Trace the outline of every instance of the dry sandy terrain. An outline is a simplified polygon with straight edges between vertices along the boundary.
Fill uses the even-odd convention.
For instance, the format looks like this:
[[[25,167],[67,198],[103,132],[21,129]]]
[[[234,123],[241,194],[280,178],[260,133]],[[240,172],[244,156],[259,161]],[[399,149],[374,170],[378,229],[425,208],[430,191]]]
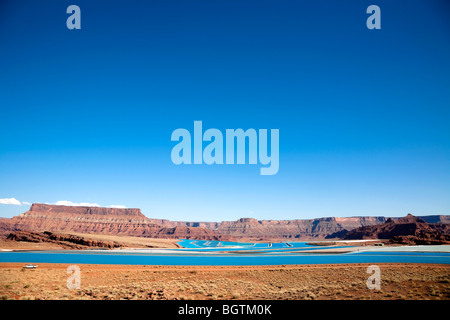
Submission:
[[[64,234],[69,234],[94,240],[117,242],[127,247],[134,248],[179,248],[180,246],[176,244],[177,239],[159,239],[138,237],[110,235],[87,234],[72,232],[64,232]],[[0,250],[63,250],[64,248],[52,243],[40,243],[24,242],[0,239]]]
[[[281,266],[226,266],[222,267],[202,266],[130,266],[108,265],[78,265],[81,269],[81,288],[69,290],[67,286],[67,270],[68,264],[39,264],[37,270],[24,270],[22,263],[0,263],[0,298],[7,299],[242,299],[392,299],[435,299],[450,300],[450,265],[410,264],[379,264],[381,271],[381,290],[371,290],[367,288],[366,282],[370,274],[366,273],[368,264],[339,265]]]
[[[163,248],[179,248],[181,247],[175,243],[180,240],[177,239],[160,239],[139,237],[127,236],[108,235],[98,234],[84,234],[80,233],[70,232],[70,234],[76,235],[81,237],[85,237],[90,239],[106,241],[116,241],[133,248],[142,248],[146,247]]]

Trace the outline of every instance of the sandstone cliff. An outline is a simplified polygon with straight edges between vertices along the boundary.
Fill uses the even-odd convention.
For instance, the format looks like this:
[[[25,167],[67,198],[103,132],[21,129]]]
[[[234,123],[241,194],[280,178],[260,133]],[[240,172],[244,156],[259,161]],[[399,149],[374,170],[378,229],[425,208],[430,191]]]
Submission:
[[[351,217],[347,218],[330,217],[324,218],[297,220],[258,220],[251,218],[242,218],[236,221],[210,222],[187,222],[151,219],[155,223],[170,227],[179,226],[197,226],[205,228],[223,235],[227,235],[236,238],[279,239],[299,239],[326,238],[333,234],[337,234],[340,232],[354,229],[363,226],[379,224],[383,223],[387,219],[384,217]]]
[[[89,239],[85,237],[77,236],[68,234],[56,233],[46,231],[42,232],[16,231],[8,234],[7,240],[20,241],[38,243],[51,243],[59,246],[65,249],[82,249],[103,248],[107,249],[122,248],[127,246],[115,241],[108,241]]]
[[[0,218],[0,237],[3,236],[8,235],[13,229],[13,223],[11,219],[5,218]]]
[[[371,226],[366,226],[355,229],[347,233],[343,238],[347,240],[354,239],[390,239],[390,243],[409,244],[450,244],[450,225],[441,223],[427,223],[424,219],[408,214],[407,216],[399,219],[388,219],[384,224]]]
[[[372,238],[376,236],[385,236],[381,229],[370,229],[369,227],[384,226],[388,221],[393,222],[404,219],[379,217],[349,217],[345,218],[335,217],[298,220],[258,220],[251,218],[242,218],[236,221],[206,222],[171,221],[163,219],[149,219],[138,209],[127,209],[88,207],[61,206],[41,204],[33,204],[30,210],[11,219],[0,219],[0,234],[7,235],[11,231],[30,231],[34,232],[55,231],[68,231],[86,234],[121,235],[155,238],[214,240],[236,240],[240,239],[255,240],[268,240],[280,241],[288,239],[301,240],[338,238],[343,237],[357,239]],[[430,221],[433,225],[442,224],[450,221],[449,216],[427,216],[423,222]],[[399,236],[398,232],[392,236]]]
[[[350,231],[361,227],[381,225],[389,219],[396,221],[402,218],[388,218],[381,216],[376,217],[331,217],[311,219],[281,220],[258,220],[251,218],[242,218],[235,221],[209,222],[172,221],[164,219],[149,219],[155,223],[167,227],[177,227],[181,226],[200,227],[208,229],[222,235],[230,236],[237,239],[239,238],[269,240],[298,239],[335,239],[344,237]],[[427,222],[435,224],[450,224],[450,216],[439,215],[421,217]]]
[[[204,228],[198,228],[186,227],[182,230],[175,228],[162,227],[154,223],[141,213],[140,209],[125,209],[93,207],[61,206],[42,204],[32,204],[30,210],[11,219],[12,230],[26,230],[36,232],[51,231],[55,230],[60,231],[69,231],[83,233],[90,233],[116,235],[124,235],[157,238],[176,238],[219,240],[223,238]]]

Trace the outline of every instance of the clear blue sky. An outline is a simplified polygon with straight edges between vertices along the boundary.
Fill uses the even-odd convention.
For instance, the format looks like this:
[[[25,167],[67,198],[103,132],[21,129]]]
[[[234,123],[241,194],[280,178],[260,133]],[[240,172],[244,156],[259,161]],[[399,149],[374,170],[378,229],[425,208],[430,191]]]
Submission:
[[[3,0],[0,4],[0,199],[16,198],[22,205],[0,204],[0,216],[9,217],[25,211],[31,202],[52,203],[66,201],[141,208],[148,217],[198,221],[219,221],[250,217],[261,219],[282,219],[366,215],[402,216],[409,212],[417,215],[450,214],[450,6],[446,0],[376,1],[355,0],[333,1],[234,0],[64,1]],[[194,120],[202,120],[204,129],[280,129],[280,169],[275,176],[260,176],[260,165],[174,165],[171,161],[171,132],[179,127],[192,130]],[[368,30],[366,8],[373,3],[381,7],[381,30]],[[66,9],[71,3],[81,7],[81,30],[68,30]]]

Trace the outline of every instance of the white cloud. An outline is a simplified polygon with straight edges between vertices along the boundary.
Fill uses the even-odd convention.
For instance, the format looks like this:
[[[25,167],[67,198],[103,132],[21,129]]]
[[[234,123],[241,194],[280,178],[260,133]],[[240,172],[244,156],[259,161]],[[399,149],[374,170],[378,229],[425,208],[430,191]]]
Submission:
[[[71,206],[77,206],[96,207],[100,207],[100,205],[96,203],[76,203],[71,201],[65,200],[62,200],[55,202],[54,205]],[[3,198],[5,199],[0,199],[0,204],[11,205],[31,205],[31,203],[25,201],[21,202],[18,200],[14,198]],[[115,208],[126,209],[127,207],[123,205],[109,205],[108,208]],[[49,204],[51,203],[46,203]]]
[[[75,203],[70,201],[64,200],[60,201],[58,201],[54,204],[56,205],[69,206],[79,206],[96,207],[100,207],[100,205],[96,203]]]
[[[21,205],[21,202],[14,198],[6,198],[4,199],[0,199],[0,204],[15,205]]]
[[[77,206],[96,207],[101,207],[99,204],[95,203],[75,203],[71,201],[63,200],[59,201],[57,201],[54,205],[73,206]],[[122,205],[110,205],[105,207],[112,208],[120,208],[124,209],[127,208],[126,206]]]

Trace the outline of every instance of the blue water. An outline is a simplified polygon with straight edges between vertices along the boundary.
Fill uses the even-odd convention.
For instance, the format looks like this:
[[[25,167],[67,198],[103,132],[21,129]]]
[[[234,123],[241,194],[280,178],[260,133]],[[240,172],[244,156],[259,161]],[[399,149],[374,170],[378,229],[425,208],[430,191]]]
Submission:
[[[0,252],[0,262],[41,263],[96,264],[146,265],[272,265],[295,264],[327,264],[350,263],[427,263],[450,264],[450,253],[445,253],[389,252],[366,252],[346,254],[275,254],[227,254],[131,254],[120,254],[108,252],[103,253],[71,252],[64,253],[60,252]]]
[[[229,251],[244,250],[267,249],[291,249],[295,248],[312,249],[323,249],[328,248],[323,246],[313,246],[309,245],[305,242],[293,242],[271,243],[245,243],[241,242],[221,241],[192,240],[191,240],[182,239],[177,243],[186,249],[201,249],[213,251]]]
[[[66,250],[56,251],[0,252],[0,262],[39,263],[96,264],[145,265],[267,265],[300,264],[324,264],[357,263],[425,263],[450,264],[450,253],[426,252],[363,252],[335,254],[319,253],[307,253],[311,250],[330,249],[326,246],[312,246],[304,242],[272,243],[247,243],[216,241],[186,240],[180,240],[179,244],[185,248],[168,250],[164,253],[157,253],[137,250],[131,252],[87,250],[83,251]],[[336,246],[332,248],[341,248]]]
[[[216,241],[194,240],[189,240],[183,239],[177,242],[177,243],[185,248],[222,248],[238,246],[242,248],[249,247],[250,247],[254,244],[252,243],[235,242],[227,241]],[[267,244],[264,245],[267,247]]]

